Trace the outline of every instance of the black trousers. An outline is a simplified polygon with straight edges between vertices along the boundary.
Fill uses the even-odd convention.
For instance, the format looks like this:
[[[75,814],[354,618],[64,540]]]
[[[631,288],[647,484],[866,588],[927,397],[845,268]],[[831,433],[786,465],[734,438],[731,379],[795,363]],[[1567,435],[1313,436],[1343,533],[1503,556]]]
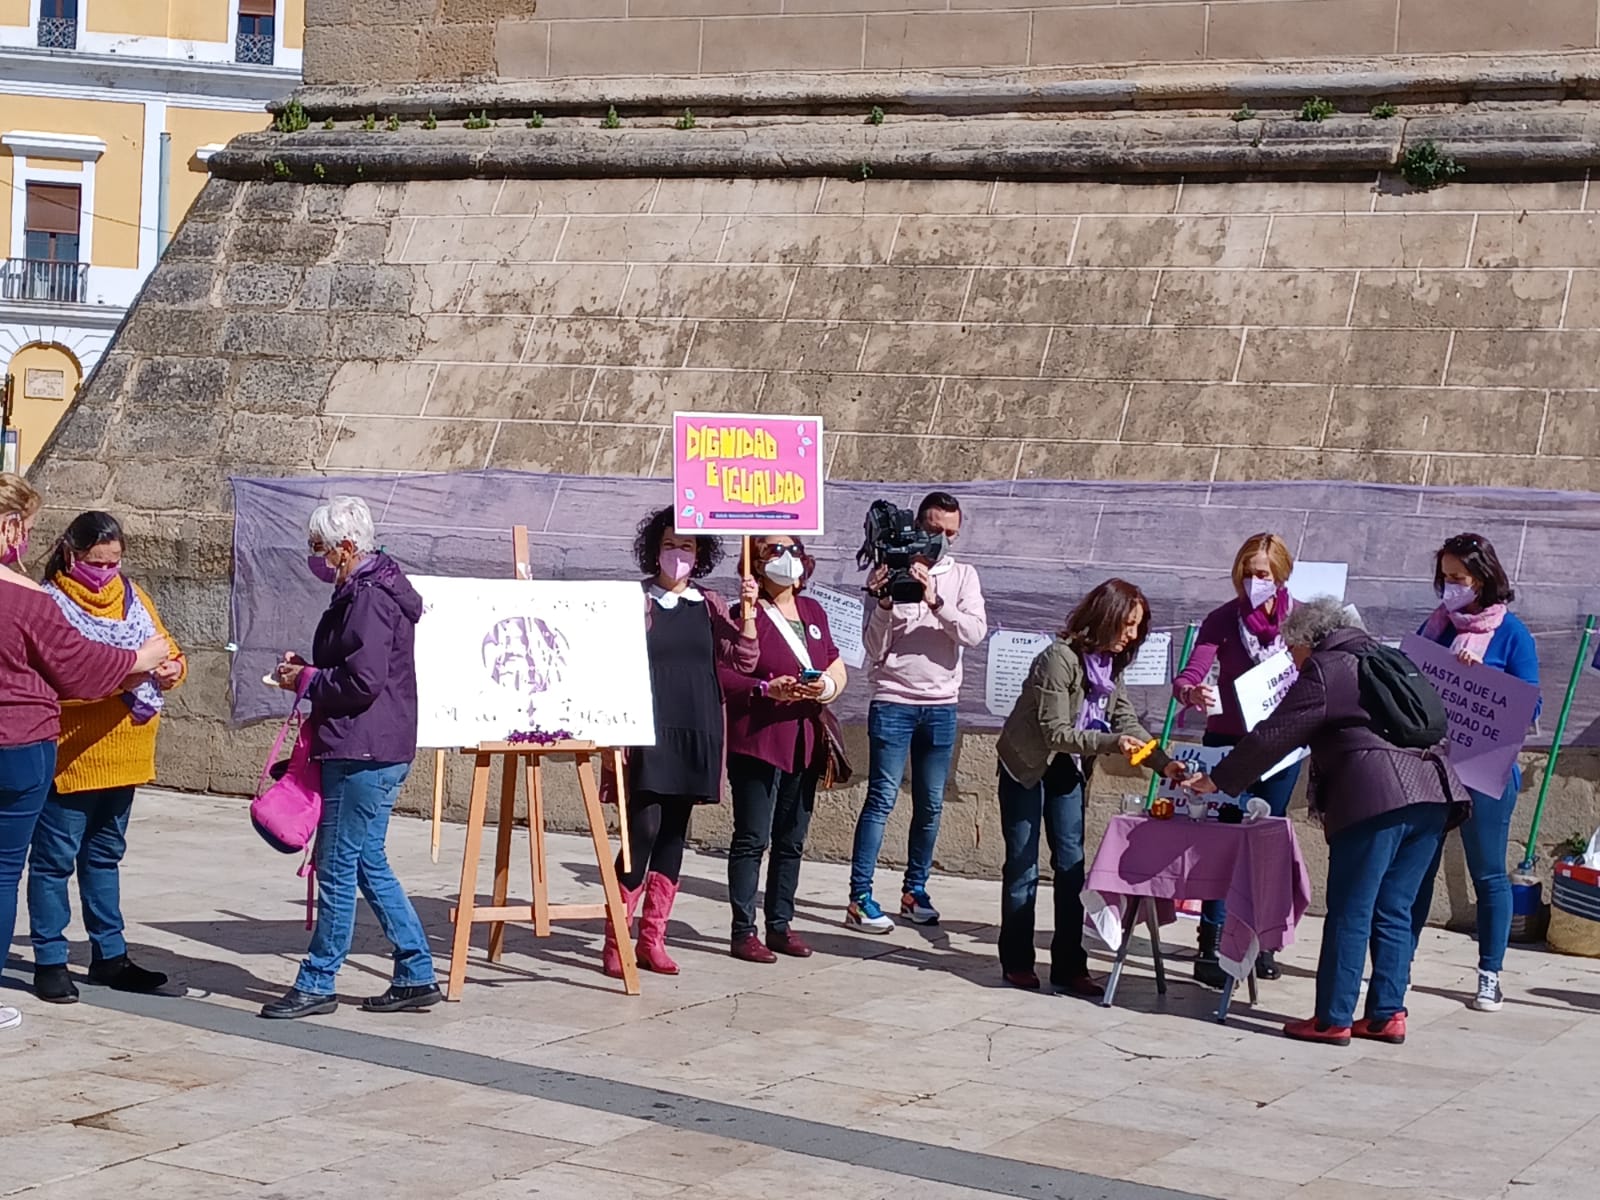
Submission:
[[[679,882],[690,818],[695,802],[691,797],[661,795],[650,792],[628,794],[629,842],[632,871],[624,875],[620,851],[616,860],[616,870],[621,886],[631,891],[641,887],[647,871],[653,871],[675,883]]]
[[[804,845],[814,807],[818,774],[788,772],[748,756],[733,754],[728,757],[728,773],[733,806],[733,830],[728,869],[733,938],[756,932],[756,898],[762,858],[770,846],[771,854],[764,900],[765,921],[768,932],[786,932],[792,920]]]

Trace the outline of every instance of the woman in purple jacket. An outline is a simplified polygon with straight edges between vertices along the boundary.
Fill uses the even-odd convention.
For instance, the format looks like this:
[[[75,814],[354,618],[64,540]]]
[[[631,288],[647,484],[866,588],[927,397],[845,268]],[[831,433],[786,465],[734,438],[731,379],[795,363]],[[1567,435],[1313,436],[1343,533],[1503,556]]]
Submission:
[[[729,856],[729,892],[733,915],[730,953],[737,958],[757,963],[774,963],[777,953],[806,958],[813,950],[790,928],[804,845],[820,776],[828,756],[828,741],[823,728],[823,709],[842,693],[847,677],[821,605],[800,593],[814,566],[800,541],[783,534],[753,539],[752,556],[762,577],[757,623],[760,651],[754,669],[747,676],[722,665],[720,675],[728,713],[728,773],[733,803],[733,832]],[[766,945],[756,934],[756,894],[761,862],[770,842],[772,850],[765,893]]]
[[[1273,533],[1260,533],[1247,538],[1237,552],[1231,572],[1236,595],[1204,618],[1190,659],[1174,681],[1173,692],[1179,703],[1208,715],[1203,742],[1204,746],[1235,746],[1247,732],[1235,686],[1239,677],[1285,649],[1280,630],[1294,608],[1286,586],[1295,564],[1285,541]],[[1222,900],[1203,903],[1199,932],[1199,949],[1194,970],[1196,980],[1219,989],[1229,981],[1218,960],[1217,949],[1227,910]],[[1301,769],[1297,762],[1266,779],[1252,780],[1241,795],[1265,799],[1275,817],[1285,815]],[[1258,978],[1273,980],[1281,975],[1272,952],[1261,952],[1255,965]],[[1206,681],[1214,666],[1218,672],[1215,688]]]
[[[1321,822],[1329,849],[1325,921],[1316,981],[1316,1008],[1313,1017],[1284,1025],[1289,1038],[1346,1045],[1353,1036],[1400,1044],[1406,1037],[1405,997],[1415,945],[1411,919],[1419,888],[1436,857],[1447,829],[1464,818],[1472,802],[1440,746],[1424,750],[1404,749],[1386,740],[1363,705],[1358,656],[1374,645],[1353,612],[1336,599],[1320,597],[1299,605],[1282,630],[1300,674],[1275,711],[1235,746],[1210,775],[1184,781],[1198,793],[1239,794],[1268,767],[1298,747],[1310,747],[1312,768],[1311,812]],[[1373,967],[1362,1019],[1355,1018],[1369,946]]]
[[[393,1012],[425,1008],[441,1001],[425,930],[388,861],[385,844],[392,807],[416,753],[418,704],[413,639],[423,602],[395,561],[378,550],[370,510],[361,498],[338,495],[312,513],[308,527],[308,569],[335,590],[316,631],[311,663],[287,653],[274,673],[279,686],[294,691],[306,671],[314,674],[305,692],[311,704],[312,754],[320,764],[323,808],[316,844],[317,922],[294,987],[260,1011],[264,1018],[289,1019],[334,1012],[338,1003],[333,983],[352,945],[357,890],[368,900],[394,950],[394,981],[382,995],[361,1002],[367,1012]]]

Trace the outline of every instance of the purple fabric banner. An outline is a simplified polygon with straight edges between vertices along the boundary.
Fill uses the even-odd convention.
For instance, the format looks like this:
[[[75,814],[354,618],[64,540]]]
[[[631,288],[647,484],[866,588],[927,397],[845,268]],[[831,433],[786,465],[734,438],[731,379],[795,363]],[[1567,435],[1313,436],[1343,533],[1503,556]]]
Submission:
[[[1111,576],[1136,582],[1151,600],[1154,629],[1175,630],[1174,656],[1182,645],[1182,628],[1229,597],[1231,560],[1244,537],[1263,530],[1281,533],[1300,559],[1350,564],[1347,595],[1375,634],[1395,640],[1415,631],[1437,601],[1432,590],[1433,554],[1446,537],[1469,530],[1492,539],[1517,587],[1516,609],[1536,635],[1544,683],[1543,730],[1529,744],[1547,744],[1586,614],[1600,608],[1600,495],[1517,490],[1445,489],[1317,482],[1219,484],[1016,481],[918,485],[830,481],[827,486],[828,534],[805,540],[818,561],[817,583],[857,595],[865,575],[854,566],[867,506],[880,496],[911,508],[932,487],[950,488],[961,500],[966,520],[954,553],[979,568],[993,630],[1051,632],[1085,591]],[[305,571],[306,520],[315,505],[337,493],[361,495],[371,504],[382,544],[413,574],[495,577],[511,575],[510,527],[527,525],[534,576],[555,579],[636,579],[630,544],[641,516],[672,501],[671,481],[490,471],[431,475],[233,479],[236,515],[232,601],[232,713],[238,722],[283,716],[286,700],[259,682],[282,650],[307,648],[328,591]],[[986,649],[968,654],[960,708],[966,728],[994,729],[1003,721],[985,710]],[[1567,744],[1600,744],[1600,689],[1590,679],[1578,694]],[[839,710],[845,720],[863,720],[869,696],[864,672],[855,672]],[[1142,686],[1133,695],[1153,729],[1164,716],[1168,689]],[[713,585],[730,597],[736,590],[737,544],[728,542],[729,556]],[[1180,731],[1197,737],[1202,721],[1191,713]]]

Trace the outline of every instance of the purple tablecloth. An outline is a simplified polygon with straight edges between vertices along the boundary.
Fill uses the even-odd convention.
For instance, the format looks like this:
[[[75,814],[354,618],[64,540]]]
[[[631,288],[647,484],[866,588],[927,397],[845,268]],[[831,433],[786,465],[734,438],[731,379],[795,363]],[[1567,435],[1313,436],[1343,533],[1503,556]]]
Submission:
[[[1113,950],[1121,943],[1123,898],[1155,897],[1161,923],[1175,919],[1175,899],[1226,900],[1227,914],[1218,951],[1222,965],[1235,979],[1244,980],[1261,950],[1278,951],[1293,942],[1295,929],[1310,903],[1310,878],[1289,819],[1268,817],[1250,824],[1228,825],[1179,817],[1162,821],[1141,815],[1120,814],[1113,817],[1086,876],[1084,897],[1087,922]]]

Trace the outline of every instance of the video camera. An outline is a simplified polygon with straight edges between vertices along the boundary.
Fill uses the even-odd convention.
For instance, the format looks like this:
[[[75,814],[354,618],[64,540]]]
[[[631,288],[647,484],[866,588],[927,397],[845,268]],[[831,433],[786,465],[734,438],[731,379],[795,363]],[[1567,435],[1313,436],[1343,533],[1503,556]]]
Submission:
[[[886,596],[896,603],[916,603],[924,597],[924,586],[910,572],[913,563],[920,560],[930,567],[938,561],[946,547],[945,535],[929,533],[920,527],[913,512],[896,506],[891,501],[877,500],[870,506],[864,523],[865,540],[857,555],[858,566],[862,569],[886,565],[890,571],[887,586],[876,594],[881,598]]]

